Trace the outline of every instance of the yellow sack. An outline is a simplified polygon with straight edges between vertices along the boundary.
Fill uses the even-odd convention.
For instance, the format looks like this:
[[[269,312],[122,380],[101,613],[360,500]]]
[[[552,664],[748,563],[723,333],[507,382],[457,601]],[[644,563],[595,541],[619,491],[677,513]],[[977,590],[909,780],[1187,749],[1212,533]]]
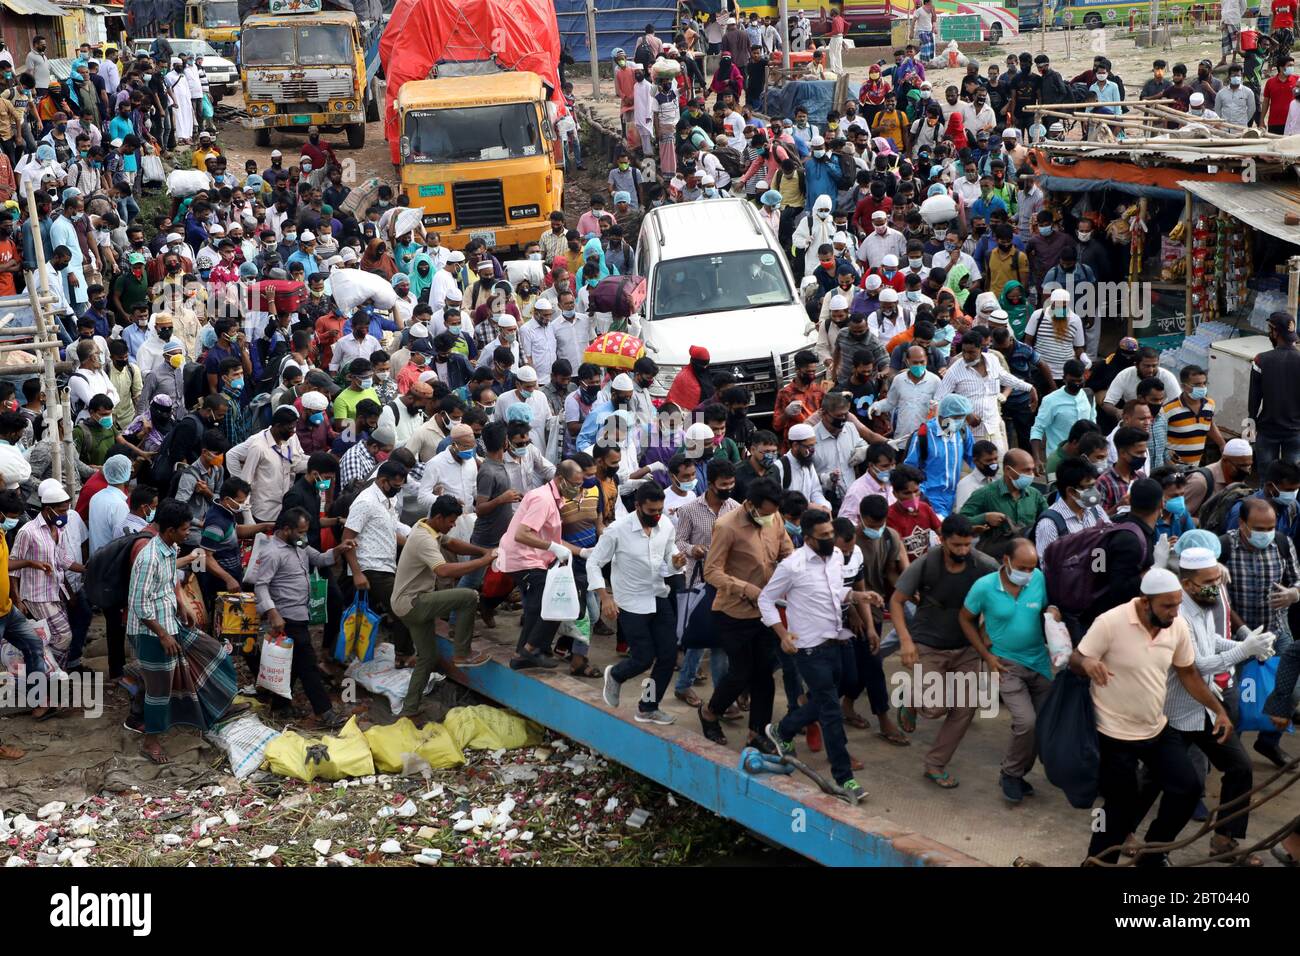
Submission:
[[[418,729],[409,718],[402,718],[391,725],[371,727],[364,735],[372,753],[375,765],[380,772],[397,773],[403,770],[402,754],[415,753],[428,763],[432,769],[445,769],[462,765],[466,761],[456,741],[441,724],[431,722]]]
[[[487,705],[479,705],[454,708],[447,713],[444,725],[461,747],[485,750],[510,749],[542,743],[544,729],[541,725],[505,710]]]
[[[352,716],[337,737],[305,738],[292,731],[286,731],[271,741],[266,750],[266,759],[272,772],[308,782],[317,779],[334,780],[375,774],[375,765],[366,737],[358,727],[356,718]]]

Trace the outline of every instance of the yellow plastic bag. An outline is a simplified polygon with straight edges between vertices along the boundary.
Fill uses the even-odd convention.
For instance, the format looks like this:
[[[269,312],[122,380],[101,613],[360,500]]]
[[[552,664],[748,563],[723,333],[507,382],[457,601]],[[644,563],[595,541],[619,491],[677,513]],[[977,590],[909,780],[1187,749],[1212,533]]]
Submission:
[[[447,713],[444,723],[447,730],[463,748],[487,750],[510,749],[542,743],[543,729],[541,725],[505,710],[487,705],[478,705],[454,708]]]
[[[372,753],[375,767],[381,772],[396,773],[403,771],[403,754],[412,753],[426,761],[432,769],[445,769],[465,764],[465,758],[457,741],[443,725],[433,722],[417,728],[409,718],[402,718],[391,725],[370,727],[364,735]]]
[[[308,782],[317,779],[334,780],[375,774],[375,765],[367,739],[358,726],[356,718],[352,716],[337,737],[307,738],[288,730],[269,743],[266,750],[266,759],[272,772]]]

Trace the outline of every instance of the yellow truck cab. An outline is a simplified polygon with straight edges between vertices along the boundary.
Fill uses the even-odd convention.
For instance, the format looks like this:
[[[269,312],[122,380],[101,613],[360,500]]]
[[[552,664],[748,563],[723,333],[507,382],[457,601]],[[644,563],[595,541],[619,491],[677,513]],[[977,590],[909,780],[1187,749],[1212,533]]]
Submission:
[[[365,144],[365,122],[379,119],[378,104],[368,70],[368,51],[373,45],[377,67],[377,37],[369,36],[375,25],[362,25],[354,13],[322,10],[320,0],[273,0],[270,12],[247,15],[242,23],[240,39],[240,72],[247,114],[242,125],[253,130],[256,146],[270,146],[271,129],[299,129],[304,132],[313,125],[333,131],[346,130],[348,146],[356,150]]]
[[[424,226],[440,233],[445,246],[460,250],[473,238],[482,238],[492,247],[520,246],[540,236],[549,223],[550,213],[563,205],[563,147],[556,130],[554,110],[540,76],[522,71],[404,82],[396,99],[401,135],[399,146],[401,187],[413,205],[425,209]]]
[[[238,0],[186,0],[185,13],[184,37],[205,40],[224,57],[235,60],[235,46],[240,30]]]

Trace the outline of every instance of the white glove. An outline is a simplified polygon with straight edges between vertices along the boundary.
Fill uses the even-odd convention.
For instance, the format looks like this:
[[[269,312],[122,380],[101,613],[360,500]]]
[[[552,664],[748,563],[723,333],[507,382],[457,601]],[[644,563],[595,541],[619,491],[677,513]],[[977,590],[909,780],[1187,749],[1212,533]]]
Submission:
[[[785,408],[785,414],[791,416],[796,415],[803,411],[803,405],[801,401],[796,400],[789,403]]]
[[[1266,660],[1274,654],[1273,646],[1275,641],[1275,635],[1269,631],[1261,633],[1252,633],[1240,642],[1248,655],[1262,662]]]
[[[1269,606],[1272,611],[1288,607],[1300,600],[1300,589],[1293,587],[1285,587],[1275,583],[1269,595]]]
[[[579,557],[585,560],[589,558],[594,548],[582,548],[579,553]]]
[[[557,542],[553,542],[548,546],[548,550],[556,557],[558,564],[566,564],[572,558],[572,553],[563,545]]]
[[[647,466],[651,472],[667,472],[667,464],[661,461],[656,461],[651,463]]]

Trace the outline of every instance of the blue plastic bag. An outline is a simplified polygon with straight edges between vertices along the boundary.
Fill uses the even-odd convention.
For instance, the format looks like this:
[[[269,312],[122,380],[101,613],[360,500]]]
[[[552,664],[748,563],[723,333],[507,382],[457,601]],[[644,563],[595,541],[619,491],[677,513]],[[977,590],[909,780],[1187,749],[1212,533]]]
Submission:
[[[1240,732],[1255,731],[1277,731],[1276,727],[1264,711],[1264,705],[1276,685],[1280,657],[1274,656],[1262,663],[1253,658],[1247,660],[1241,667],[1238,680],[1239,700],[1239,724],[1236,729]],[[1288,727],[1287,733],[1294,732],[1293,728]]]
[[[369,608],[367,592],[359,591],[354,601],[343,614],[338,637],[334,651],[335,658],[343,664],[354,658],[363,662],[372,660],[379,635],[380,615]]]

